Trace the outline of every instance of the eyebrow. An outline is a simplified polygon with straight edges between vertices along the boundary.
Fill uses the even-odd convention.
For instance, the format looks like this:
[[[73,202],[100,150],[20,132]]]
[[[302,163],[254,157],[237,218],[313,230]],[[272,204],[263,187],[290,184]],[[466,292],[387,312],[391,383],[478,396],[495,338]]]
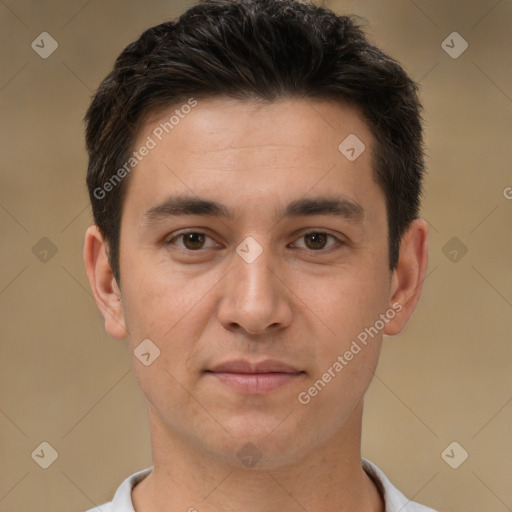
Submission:
[[[170,196],[160,203],[152,207],[144,213],[141,219],[143,223],[148,224],[162,220],[168,217],[191,215],[196,215],[231,219],[235,218],[234,212],[219,202],[200,197],[180,196]],[[309,199],[305,198],[293,201],[287,205],[282,216],[287,217],[300,217],[320,215],[331,215],[354,221],[361,221],[364,216],[364,209],[360,204],[343,197],[319,197]]]
[[[335,198],[324,198],[302,199],[291,202],[287,207],[285,211],[285,217],[298,217],[318,215],[332,215],[342,217],[351,220],[362,220],[364,213],[364,209],[360,204],[346,198],[340,197]]]

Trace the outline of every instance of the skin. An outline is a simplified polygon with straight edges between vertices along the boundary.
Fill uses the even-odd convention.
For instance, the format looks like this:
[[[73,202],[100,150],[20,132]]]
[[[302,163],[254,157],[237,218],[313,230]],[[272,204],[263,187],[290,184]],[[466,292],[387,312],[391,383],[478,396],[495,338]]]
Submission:
[[[201,512],[235,510],[277,512],[336,510],[374,512],[383,510],[382,498],[360,464],[361,423],[364,397],[377,363],[383,334],[394,335],[403,330],[419,299],[427,264],[427,225],[421,218],[414,221],[402,239],[399,263],[394,272],[389,271],[385,198],[372,173],[373,137],[356,108],[337,102],[288,99],[269,104],[218,98],[203,100],[140,162],[131,175],[123,210],[120,249],[120,288],[113,277],[107,254],[108,246],[95,225],[86,234],[84,256],[89,281],[110,337],[129,340],[131,352],[147,337],[160,349],[160,356],[148,367],[134,357],[134,370],[147,402],[154,466],[152,473],[131,491],[135,511],[197,510]],[[241,393],[204,371],[218,363],[240,358],[260,361],[266,358],[281,360],[304,372],[287,384],[264,394]],[[298,394],[309,389],[350,347],[355,338],[398,302],[403,308],[306,406],[298,401]],[[175,194],[217,201],[234,213],[232,218],[203,215],[174,215],[151,220],[145,213]],[[360,205],[363,214],[351,218],[330,214],[283,217],[287,204],[305,198],[341,198]],[[350,134],[356,134],[367,148],[355,161],[349,161],[337,147]],[[135,147],[139,147],[174,109],[149,115],[140,131]],[[259,257],[249,264],[236,253],[237,246],[249,235],[263,248]],[[247,467],[236,455],[250,441],[262,456],[253,467]],[[184,230],[206,234],[204,247],[193,251],[180,234]],[[311,233],[328,233],[325,246],[311,245]]]

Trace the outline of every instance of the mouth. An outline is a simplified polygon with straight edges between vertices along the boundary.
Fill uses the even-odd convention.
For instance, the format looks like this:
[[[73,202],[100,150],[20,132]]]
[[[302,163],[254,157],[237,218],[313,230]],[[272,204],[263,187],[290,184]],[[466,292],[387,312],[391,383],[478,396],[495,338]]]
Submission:
[[[245,360],[234,360],[217,365],[212,368],[204,372],[214,378],[223,385],[227,386],[236,391],[248,394],[264,394],[290,384],[299,379],[303,378],[305,372],[283,362],[274,360],[266,360],[259,362],[252,362]]]

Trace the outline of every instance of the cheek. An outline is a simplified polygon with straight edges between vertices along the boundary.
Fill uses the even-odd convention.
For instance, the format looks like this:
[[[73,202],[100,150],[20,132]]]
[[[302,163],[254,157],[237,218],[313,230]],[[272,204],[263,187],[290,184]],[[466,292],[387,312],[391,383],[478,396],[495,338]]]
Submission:
[[[157,259],[152,256],[126,257],[123,263],[129,271],[124,273],[130,275],[123,284],[123,295],[125,318],[130,336],[152,336],[156,338],[165,340],[176,330],[188,326],[199,325],[196,321],[192,321],[191,317],[197,317],[197,312],[208,305],[208,294],[218,281],[212,273],[198,272],[193,275],[176,265],[164,260],[165,254]]]
[[[206,349],[202,340],[209,338],[205,332],[211,332],[211,324],[214,320],[215,301],[214,297],[215,285],[220,279],[211,273],[202,273],[193,277],[188,273],[175,269],[167,268],[148,262],[144,265],[133,266],[137,269],[131,273],[123,291],[124,310],[130,348],[133,355],[142,340],[149,339],[158,347],[159,352],[158,357],[149,369],[134,358],[135,370],[142,389],[150,402],[166,409],[170,404],[163,403],[175,394],[182,396],[178,382],[188,389],[193,387],[196,374],[202,361],[201,355]],[[162,394],[161,389],[167,389],[166,393]]]
[[[296,284],[293,290],[303,303],[325,328],[325,334],[329,334],[330,338],[342,341],[355,336],[363,329],[374,324],[387,307],[389,295],[389,284],[386,273],[376,267],[347,265],[321,276],[303,276],[294,280]]]
[[[383,330],[379,324],[375,326],[387,306],[386,285],[384,281],[357,279],[354,273],[349,277],[331,280],[331,292],[327,295],[319,293],[310,301],[311,309],[315,311],[321,319],[322,334],[313,339],[316,360],[313,371],[307,384],[303,390],[302,399],[308,400],[316,418],[332,428],[339,428],[363,397],[370,383],[377,364],[381,346]]]
[[[366,390],[377,363],[384,328],[379,316],[387,311],[388,291],[387,274],[383,273],[376,267],[366,266],[364,270],[354,268],[341,270],[336,276],[331,276],[328,285],[318,287],[316,292],[308,291],[308,306],[320,319],[321,332],[316,340],[311,340],[314,344],[317,364],[312,380],[327,380],[329,389],[321,401],[328,400],[332,392],[334,400],[343,400],[348,403],[359,398]]]
[[[164,410],[177,406],[176,401],[183,393],[180,384],[188,388],[195,368],[189,361],[200,348],[197,343],[210,318],[211,301],[208,300],[208,291],[212,286],[207,278],[203,281],[183,277],[179,272],[157,272],[148,264],[139,266],[137,271],[132,272],[123,289],[123,306],[127,328],[130,348],[134,358],[133,362],[138,381],[147,399],[156,409]],[[156,349],[150,345],[149,351],[158,354],[148,366],[136,356],[142,341],[148,339],[155,345]],[[185,396],[179,406],[188,407]],[[168,391],[162,393],[162,388]],[[145,267],[147,271],[141,272]]]

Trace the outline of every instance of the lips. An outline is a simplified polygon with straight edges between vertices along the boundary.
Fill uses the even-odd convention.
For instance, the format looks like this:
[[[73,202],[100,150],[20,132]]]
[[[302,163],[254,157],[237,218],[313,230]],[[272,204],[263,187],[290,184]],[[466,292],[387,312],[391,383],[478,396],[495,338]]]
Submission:
[[[240,359],[238,360],[234,360],[219,364],[208,370],[217,373],[240,373],[251,374],[274,373],[300,373],[300,370],[285,363],[280,361],[270,359],[259,362],[252,362]]]
[[[238,392],[249,394],[262,394],[275,390],[293,382],[303,376],[306,373],[286,363],[280,361],[267,359],[267,360],[256,362],[241,359],[224,362],[214,366],[205,372],[222,384],[225,385]]]

